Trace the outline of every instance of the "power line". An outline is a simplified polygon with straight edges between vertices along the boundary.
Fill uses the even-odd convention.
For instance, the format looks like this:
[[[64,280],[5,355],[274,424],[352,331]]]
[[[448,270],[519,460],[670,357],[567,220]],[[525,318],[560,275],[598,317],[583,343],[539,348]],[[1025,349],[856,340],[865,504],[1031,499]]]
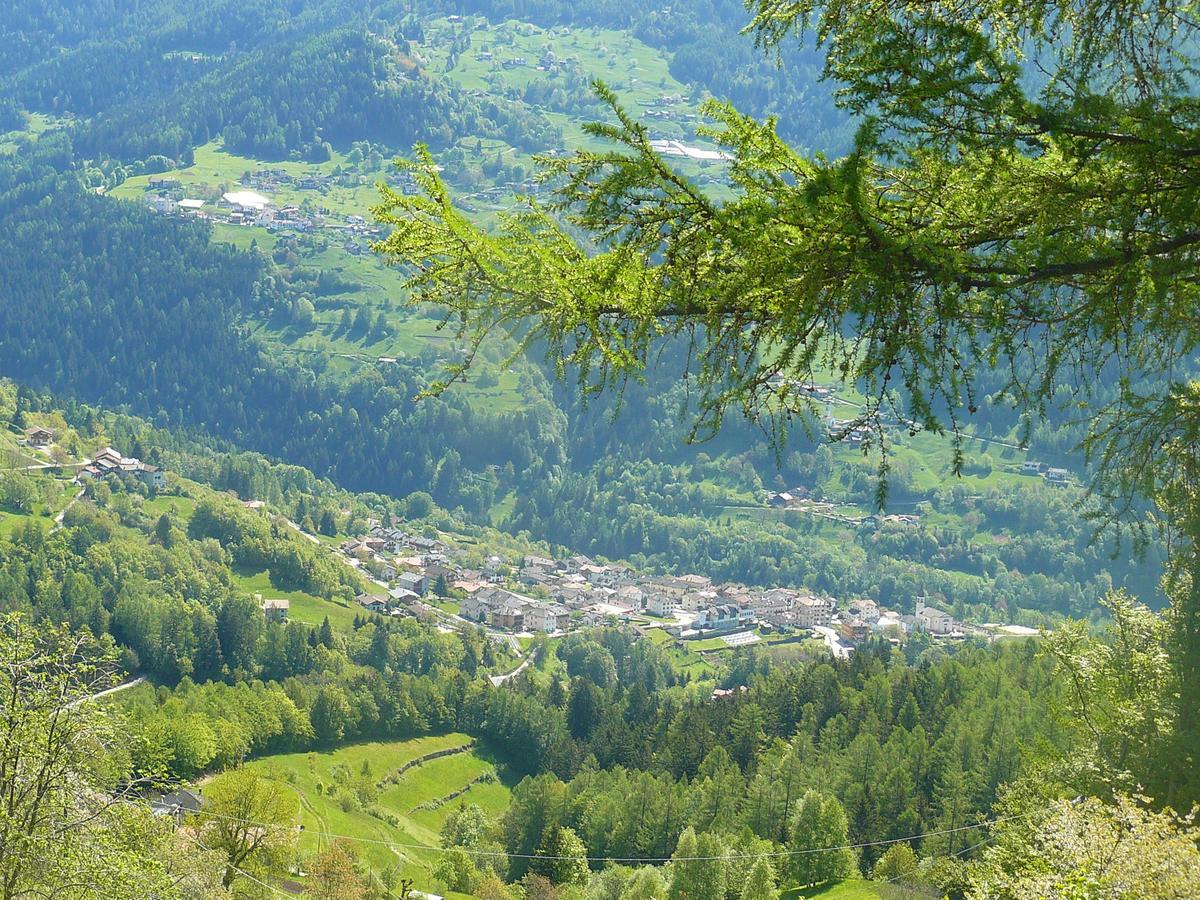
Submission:
[[[230,862],[226,861],[225,865],[240,875],[279,895],[290,898],[293,896],[285,891],[267,883],[234,865]],[[207,852],[215,852],[203,844],[199,838],[184,831],[187,836],[203,850]]]
[[[949,855],[946,859],[954,859],[966,855],[966,854],[995,840],[994,836],[989,835],[982,840],[966,847]],[[904,879],[911,878],[916,872],[904,872],[877,883],[886,884],[890,884],[897,883]],[[1024,818],[1027,816],[1015,816],[1010,818]]]
[[[829,847],[742,854],[729,854],[714,856],[663,857],[564,856],[477,850],[461,847],[450,847],[377,839],[323,832],[330,839],[399,848],[445,853],[455,850],[471,856],[491,858],[513,858],[527,860],[561,861],[582,859],[586,861],[599,863],[648,864],[681,861],[691,862],[748,860],[798,856],[886,846],[983,828],[1002,822],[1028,818],[1030,814],[999,817],[970,825],[931,831],[904,837],[862,842]],[[201,811],[198,816],[220,819],[258,827],[279,827],[246,819]]]

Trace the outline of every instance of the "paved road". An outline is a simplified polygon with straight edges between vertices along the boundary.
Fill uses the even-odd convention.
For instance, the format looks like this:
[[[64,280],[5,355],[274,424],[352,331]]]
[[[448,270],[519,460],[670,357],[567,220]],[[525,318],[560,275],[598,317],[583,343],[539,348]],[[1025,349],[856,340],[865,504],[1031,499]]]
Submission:
[[[822,636],[835,658],[844,659],[849,659],[853,652],[853,648],[843,642],[835,630],[827,626],[817,626],[813,629]]]
[[[67,511],[77,502],[82,498],[85,492],[86,488],[81,488],[75,495],[54,518],[54,525],[51,531],[56,531],[61,528]]]
[[[489,680],[493,686],[498,687],[513,678],[530,665],[532,659],[526,659],[517,667],[513,670],[505,674],[489,676]]]
[[[291,520],[285,517],[284,520],[287,524],[304,538],[314,544],[321,545],[320,540],[304,531],[300,526]]]
[[[133,680],[99,692],[93,695],[75,701],[68,705],[68,708],[73,708],[87,702],[98,700],[103,698],[134,687],[146,682],[146,676],[140,676]]]

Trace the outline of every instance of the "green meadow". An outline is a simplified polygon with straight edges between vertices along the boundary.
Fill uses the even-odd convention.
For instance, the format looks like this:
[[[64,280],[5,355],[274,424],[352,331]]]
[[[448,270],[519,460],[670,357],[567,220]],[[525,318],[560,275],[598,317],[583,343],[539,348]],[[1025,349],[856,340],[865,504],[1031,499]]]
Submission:
[[[499,780],[472,785],[458,800],[438,804],[443,798],[496,768],[485,752],[476,748],[421,763],[396,776],[403,765],[435,751],[468,747],[472,741],[466,734],[449,734],[396,742],[374,742],[348,746],[330,752],[285,754],[256,761],[248,765],[291,786],[300,798],[301,851],[317,852],[339,838],[349,841],[364,862],[380,871],[395,867],[401,876],[414,879],[415,889],[444,894],[430,873],[438,857],[437,847],[441,825],[458,803],[474,803],[496,817],[509,805],[510,788]]]

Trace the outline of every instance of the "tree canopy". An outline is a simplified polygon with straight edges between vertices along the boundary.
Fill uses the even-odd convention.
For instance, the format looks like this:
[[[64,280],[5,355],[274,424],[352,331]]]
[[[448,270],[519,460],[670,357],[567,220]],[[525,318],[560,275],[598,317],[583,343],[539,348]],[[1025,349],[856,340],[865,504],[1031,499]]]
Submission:
[[[710,135],[729,155],[730,196],[717,198],[668,165],[651,144],[649,130],[622,110],[607,87],[596,85],[614,118],[588,129],[613,147],[543,161],[543,175],[558,185],[556,205],[520,208],[490,234],[461,215],[423,150],[413,164],[425,193],[407,198],[386,190],[377,215],[395,231],[379,248],[390,260],[413,267],[414,302],[438,301],[469,335],[505,328],[546,343],[554,359],[592,388],[636,375],[665,336],[690,335],[703,413],[698,426],[716,427],[730,407],[783,424],[812,402],[798,386],[819,375],[859,385],[870,399],[861,421],[878,425],[880,411],[938,430],[976,408],[975,374],[983,366],[1011,368],[1007,396],[1031,412],[1044,411],[1063,376],[1086,390],[1087,373],[1110,361],[1140,378],[1171,373],[1197,344],[1194,204],[1197,188],[1197,104],[1188,81],[1196,66],[1192,4],[1115,3],[921,5],[888,1],[870,6],[758,0],[751,27],[766,48],[777,50],[797,34],[813,36],[827,52],[825,75],[840,84],[839,102],[861,118],[853,151],[840,160],[802,157],[778,137],[775,122],[749,119],[727,104],[709,103]]]
[[[758,121],[721,102],[707,104],[708,135],[728,156],[728,191],[707,191],[659,155],[648,128],[627,113],[603,84],[596,88],[613,115],[587,131],[610,146],[544,160],[542,173],[557,189],[547,207],[530,202],[487,231],[460,212],[424,149],[411,164],[423,193],[407,198],[385,188],[376,216],[394,230],[376,249],[410,271],[414,303],[434,301],[475,345],[494,330],[508,331],[525,347],[544,346],[560,375],[572,374],[588,392],[640,378],[668,340],[686,339],[698,411],[694,434],[714,432],[731,410],[762,422],[782,441],[793,423],[819,429],[813,381],[851,386],[867,399],[859,417],[831,435],[865,426],[883,476],[888,472],[887,426],[951,432],[960,471],[964,422],[984,401],[977,390],[984,372],[1002,384],[987,400],[1014,405],[1030,423],[1063,406],[1088,423],[1084,445],[1094,464],[1094,497],[1100,518],[1165,529],[1172,552],[1165,586],[1173,605],[1173,678],[1179,740],[1167,797],[1186,806],[1200,722],[1200,386],[1193,380],[1200,236],[1194,212],[1200,185],[1200,102],[1194,94],[1198,55],[1196,3],[1150,4],[1137,0],[916,5],[890,0],[864,6],[811,0],[753,0],[751,29],[766,53],[809,38],[826,51],[825,76],[838,85],[837,101],[858,119],[852,152],[836,160],[800,154],[779,137],[775,121]]]

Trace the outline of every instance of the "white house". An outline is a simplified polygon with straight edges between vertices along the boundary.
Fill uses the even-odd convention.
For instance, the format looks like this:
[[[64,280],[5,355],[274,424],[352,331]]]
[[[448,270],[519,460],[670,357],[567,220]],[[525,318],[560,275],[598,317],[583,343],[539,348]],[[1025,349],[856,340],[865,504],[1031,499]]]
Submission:
[[[675,609],[675,605],[674,601],[671,597],[664,594],[652,594],[647,597],[645,607],[646,612],[654,616],[666,618],[674,615]]]

